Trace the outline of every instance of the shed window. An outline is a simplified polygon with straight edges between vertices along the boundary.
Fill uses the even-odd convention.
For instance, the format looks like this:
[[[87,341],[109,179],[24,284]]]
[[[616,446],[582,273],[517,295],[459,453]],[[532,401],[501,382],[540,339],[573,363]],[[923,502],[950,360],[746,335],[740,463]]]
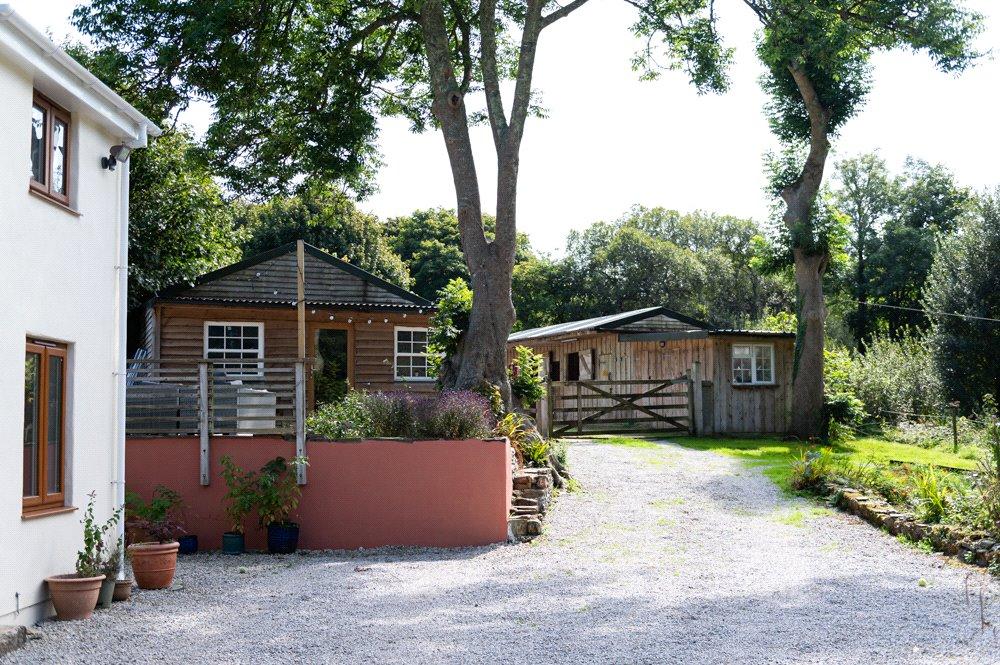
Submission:
[[[67,355],[65,346],[43,341],[27,341],[25,359],[23,449],[23,510],[27,512],[56,507],[64,505],[65,412]]]
[[[224,371],[227,375],[246,376],[259,374],[262,366],[258,359],[263,358],[263,324],[242,322],[206,322],[205,327],[205,358],[225,360],[254,360],[255,362],[216,363],[215,369]]]
[[[733,345],[732,367],[734,384],[750,385],[757,384],[774,384],[774,347],[770,344]]]
[[[68,202],[69,160],[68,150],[71,125],[69,114],[54,105],[46,99],[36,94],[33,102],[31,119],[30,161],[31,165],[30,186],[32,190],[65,204]]]
[[[395,379],[407,381],[412,380],[429,380],[428,372],[427,328],[410,328],[396,327],[395,332]]]
[[[580,380],[580,356],[578,352],[571,352],[567,354],[567,381],[576,381]]]
[[[557,382],[561,381],[560,365],[560,361],[556,359],[555,353],[551,352],[549,354],[549,379],[552,381]]]

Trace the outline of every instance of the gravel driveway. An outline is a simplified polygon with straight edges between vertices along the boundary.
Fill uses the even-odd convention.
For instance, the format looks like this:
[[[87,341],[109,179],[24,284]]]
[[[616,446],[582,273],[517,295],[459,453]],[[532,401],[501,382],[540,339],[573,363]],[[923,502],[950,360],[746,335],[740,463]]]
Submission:
[[[569,460],[585,491],[560,496],[543,535],[532,544],[456,550],[385,550],[286,556],[247,555],[235,558],[209,554],[183,558],[173,591],[141,593],[86,622],[44,624],[43,635],[3,663],[445,662],[884,663],[1000,662],[1000,640],[993,628],[981,628],[978,588],[986,580],[981,572],[917,551],[852,518],[804,501],[782,498],[768,479],[734,459],[664,444],[653,451],[583,442],[572,445]],[[989,589],[984,598],[987,620],[1000,614]]]

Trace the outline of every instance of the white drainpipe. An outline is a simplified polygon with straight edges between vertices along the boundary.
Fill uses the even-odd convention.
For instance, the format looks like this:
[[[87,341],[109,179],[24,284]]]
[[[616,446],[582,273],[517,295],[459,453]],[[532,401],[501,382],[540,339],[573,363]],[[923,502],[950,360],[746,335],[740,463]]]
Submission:
[[[120,182],[119,225],[119,247],[117,264],[118,290],[118,333],[116,345],[116,427],[117,463],[115,489],[114,510],[123,506],[125,499],[126,413],[127,329],[128,297],[128,259],[129,225],[129,160],[119,164],[121,171]],[[119,535],[124,536],[124,518],[119,522]],[[124,551],[122,554],[120,578],[124,575]]]

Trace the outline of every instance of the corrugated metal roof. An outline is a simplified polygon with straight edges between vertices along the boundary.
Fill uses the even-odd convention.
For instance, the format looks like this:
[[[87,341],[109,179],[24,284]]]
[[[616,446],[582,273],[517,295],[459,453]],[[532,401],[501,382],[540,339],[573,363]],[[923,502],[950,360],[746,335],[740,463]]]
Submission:
[[[727,335],[777,337],[795,337],[795,333],[791,332],[759,330],[731,329],[733,328],[723,329],[713,329],[710,334],[715,335]]]
[[[559,335],[606,327],[619,323],[626,322],[631,319],[640,318],[644,315],[651,315],[659,312],[662,308],[657,306],[621,313],[541,327],[515,332],[508,337],[509,341],[519,341]]]
[[[379,303],[348,301],[325,301],[305,300],[306,306],[329,307],[341,309],[354,308],[360,310],[422,310],[434,311],[435,307],[428,305],[401,303]],[[293,299],[272,299],[225,297],[176,296],[163,299],[173,302],[187,302],[203,304],[240,304],[278,306],[295,306],[298,302]]]

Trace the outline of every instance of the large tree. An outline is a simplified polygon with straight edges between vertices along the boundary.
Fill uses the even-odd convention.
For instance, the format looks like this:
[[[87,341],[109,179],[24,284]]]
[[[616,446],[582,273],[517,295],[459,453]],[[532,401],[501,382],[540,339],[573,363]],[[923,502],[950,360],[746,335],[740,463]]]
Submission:
[[[821,237],[830,215],[817,202],[831,145],[831,138],[863,105],[870,86],[872,54],[890,49],[906,48],[927,53],[940,69],[951,72],[964,69],[976,55],[970,43],[981,30],[982,17],[964,9],[956,0],[742,0],[760,21],[756,53],[766,69],[761,82],[770,99],[767,110],[773,133],[787,145],[801,149],[802,159],[776,189],[784,208],[781,215],[794,261],[798,318],[791,423],[792,432],[803,437],[817,436],[822,430],[824,325],[826,313],[822,281],[830,263],[830,243]],[[702,4],[713,7],[713,0],[702,0]]]
[[[515,316],[510,291],[517,239],[516,206],[520,148],[528,118],[537,107],[533,99],[532,79],[539,40],[546,29],[586,4],[587,0],[506,2],[494,0],[279,0],[263,3],[252,0],[94,0],[74,13],[76,27],[102,45],[117,44],[128,54],[134,77],[152,90],[173,92],[175,107],[199,96],[213,103],[216,111],[206,144],[234,189],[262,192],[288,191],[304,178],[344,179],[361,191],[376,161],[372,146],[380,113],[408,116],[417,130],[436,124],[444,140],[456,194],[461,245],[475,295],[469,328],[442,378],[446,387],[473,387],[485,381],[497,384],[509,400],[505,347]],[[714,81],[715,43],[706,3],[692,0],[636,0],[643,22],[666,39],[674,55],[687,57],[694,82],[703,87]],[[484,229],[480,190],[469,127],[480,116],[489,121],[496,155],[496,234],[491,240]],[[504,105],[502,82],[513,81],[510,108]],[[470,92],[484,92],[484,107],[468,104]]]

